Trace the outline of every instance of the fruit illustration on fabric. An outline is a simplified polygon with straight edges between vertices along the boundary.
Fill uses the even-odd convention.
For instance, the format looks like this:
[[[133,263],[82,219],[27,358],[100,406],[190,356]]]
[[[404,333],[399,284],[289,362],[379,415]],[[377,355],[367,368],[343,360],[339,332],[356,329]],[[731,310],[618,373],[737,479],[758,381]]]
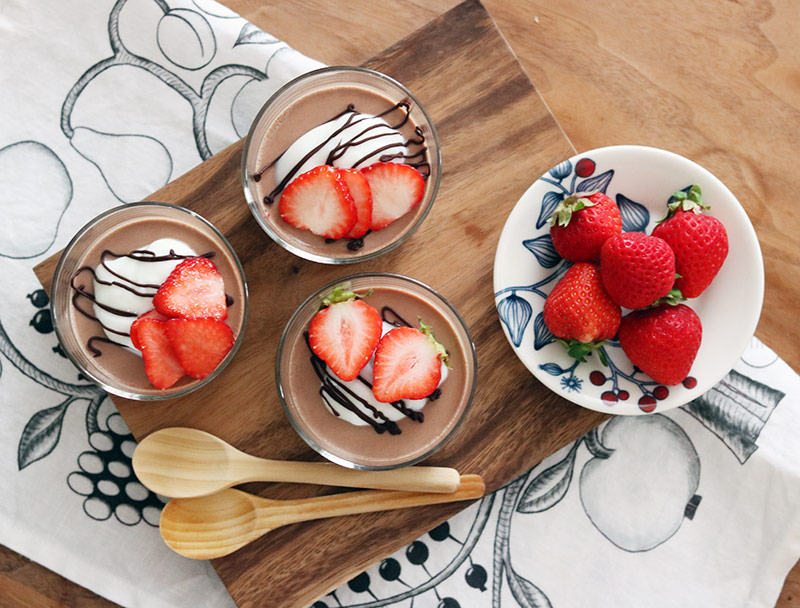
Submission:
[[[649,551],[674,535],[683,523],[684,518],[692,518],[701,498],[695,494],[699,484],[700,462],[693,444],[680,426],[671,419],[659,414],[648,416],[613,418],[602,431],[602,444],[613,452],[606,458],[593,458],[583,468],[580,477],[580,496],[585,511],[591,522],[608,540],[621,549],[632,552]]]

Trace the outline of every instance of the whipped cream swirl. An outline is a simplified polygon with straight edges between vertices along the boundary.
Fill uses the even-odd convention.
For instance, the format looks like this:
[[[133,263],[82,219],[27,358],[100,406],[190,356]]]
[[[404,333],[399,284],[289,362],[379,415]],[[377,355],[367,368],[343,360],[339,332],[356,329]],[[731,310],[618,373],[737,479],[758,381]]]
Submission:
[[[164,237],[128,253],[120,254],[106,250],[102,253],[100,263],[94,268],[89,266],[79,269],[72,278],[72,286],[74,290],[73,303],[79,312],[101,324],[106,340],[129,348],[138,354],[130,339],[130,327],[137,317],[153,309],[153,298],[160,287],[175,268],[184,258],[197,257],[197,253],[183,241]],[[78,278],[85,272],[91,273],[93,280],[93,292],[88,292]],[[81,297],[92,302],[92,314],[78,304]]]
[[[275,166],[276,181],[281,184],[289,174],[300,175],[318,166],[328,164],[338,168],[350,168],[357,169],[379,162],[382,157],[391,155],[394,162],[401,162],[407,151],[404,138],[400,132],[381,117],[361,113],[354,111],[348,111],[334,119],[310,130],[295,141],[278,159]]]

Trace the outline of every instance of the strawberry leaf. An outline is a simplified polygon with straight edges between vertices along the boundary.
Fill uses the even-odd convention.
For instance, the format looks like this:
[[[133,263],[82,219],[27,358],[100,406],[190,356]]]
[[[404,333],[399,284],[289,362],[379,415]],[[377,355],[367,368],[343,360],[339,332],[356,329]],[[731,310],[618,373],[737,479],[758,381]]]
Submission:
[[[333,289],[322,301],[321,308],[327,307],[333,304],[345,302],[357,299],[363,299],[369,296],[373,293],[373,289],[370,289],[366,294],[358,294],[350,290],[349,285],[344,284],[334,287]]]
[[[607,360],[600,349],[605,343],[605,341],[584,343],[574,339],[567,341],[560,338],[555,338],[555,341],[563,345],[567,350],[568,355],[580,362],[586,362],[586,356],[597,350],[601,361],[604,365],[608,365]]]
[[[646,308],[654,308],[660,305],[665,304],[672,306],[676,306],[681,302],[686,301],[687,299],[678,288],[672,288],[667,295],[654,301],[655,302]],[[676,279],[681,276],[676,274]]]
[[[431,326],[425,324],[420,316],[418,319],[420,326],[420,330],[430,341],[433,345],[440,358],[440,360],[448,369],[452,369],[449,365],[448,361],[449,359],[449,355],[445,347],[435,339]]]
[[[556,225],[564,227],[568,225],[571,219],[573,213],[589,207],[596,205],[589,197],[596,192],[588,192],[572,195],[560,202],[550,217],[547,221],[551,226]]]

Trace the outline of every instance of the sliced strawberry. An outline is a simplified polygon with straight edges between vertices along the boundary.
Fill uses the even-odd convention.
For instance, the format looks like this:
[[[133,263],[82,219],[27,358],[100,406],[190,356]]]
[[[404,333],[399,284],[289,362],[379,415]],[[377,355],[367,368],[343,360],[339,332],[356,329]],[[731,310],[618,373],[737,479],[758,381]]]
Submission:
[[[339,177],[345,182],[353,199],[355,205],[357,218],[356,222],[349,232],[345,236],[345,238],[354,239],[364,236],[371,227],[373,203],[369,183],[366,179],[358,170],[352,169],[339,169]]]
[[[380,230],[405,214],[421,202],[424,194],[425,184],[422,174],[414,168],[408,165],[390,162],[373,164],[360,170],[369,183],[372,194],[373,208],[371,230]]]
[[[141,321],[145,319],[154,319],[162,321],[168,320],[168,318],[155,310],[150,310],[137,318],[132,324],[130,328],[130,338],[135,348],[141,350],[141,342],[139,336],[139,326]]]
[[[331,302],[328,306],[317,313],[312,320],[309,331],[309,343],[313,352],[326,363],[337,377],[344,381],[354,380],[370,359],[381,337],[382,321],[378,311],[361,300],[355,298],[355,294],[338,289],[326,302]]]
[[[158,312],[169,317],[190,318],[211,318],[222,320],[227,319],[227,310],[223,279],[213,262],[207,258],[187,258],[177,265],[153,298],[153,305]]]
[[[199,319],[171,319],[166,322],[166,331],[169,341],[182,368],[191,376],[198,379],[204,378],[211,374],[232,348],[234,340],[231,328],[223,322],[212,318],[201,318]]]
[[[140,318],[135,321],[138,348],[142,353],[147,377],[155,388],[162,390],[169,388],[184,376],[185,372],[178,360],[167,335],[167,322],[153,318]],[[130,334],[134,335],[133,329]]]
[[[324,165],[315,168],[297,177],[286,187],[281,196],[279,204],[279,212],[284,221],[298,228],[307,229],[319,236],[332,239],[342,238],[352,229],[357,219],[356,208],[348,187],[339,176],[338,170],[330,166]]]
[[[441,363],[446,360],[447,354],[443,346],[435,341],[429,327],[422,324],[422,331],[409,327],[394,328],[382,337],[375,352],[373,386],[373,394],[379,402],[392,402],[403,399],[423,399],[435,391],[441,379]]]

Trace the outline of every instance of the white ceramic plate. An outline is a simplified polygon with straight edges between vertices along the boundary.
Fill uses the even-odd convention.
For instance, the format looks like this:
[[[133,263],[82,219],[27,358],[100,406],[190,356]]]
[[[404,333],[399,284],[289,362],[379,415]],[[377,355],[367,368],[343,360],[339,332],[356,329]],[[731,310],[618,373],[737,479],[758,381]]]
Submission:
[[[533,183],[516,204],[505,225],[498,244],[494,269],[495,302],[506,337],[525,366],[547,387],[579,405],[611,414],[640,414],[666,410],[683,405],[712,388],[730,370],[747,345],[756,328],[762,305],[764,284],[763,262],[757,236],[742,206],[726,186],[712,174],[689,159],[664,150],[639,146],[612,146],[579,154],[558,164]],[[730,252],[715,280],[700,297],[685,302],[699,315],[703,326],[703,340],[688,379],[681,385],[663,388],[631,364],[615,339],[604,345],[611,366],[604,367],[595,354],[579,365],[552,336],[543,323],[542,310],[547,295],[569,266],[553,249],[546,220],[560,200],[573,192],[597,190],[604,192],[619,204],[625,231],[638,230],[650,233],[656,222],[664,217],[671,193],[699,183],[710,213],[726,225]]]

